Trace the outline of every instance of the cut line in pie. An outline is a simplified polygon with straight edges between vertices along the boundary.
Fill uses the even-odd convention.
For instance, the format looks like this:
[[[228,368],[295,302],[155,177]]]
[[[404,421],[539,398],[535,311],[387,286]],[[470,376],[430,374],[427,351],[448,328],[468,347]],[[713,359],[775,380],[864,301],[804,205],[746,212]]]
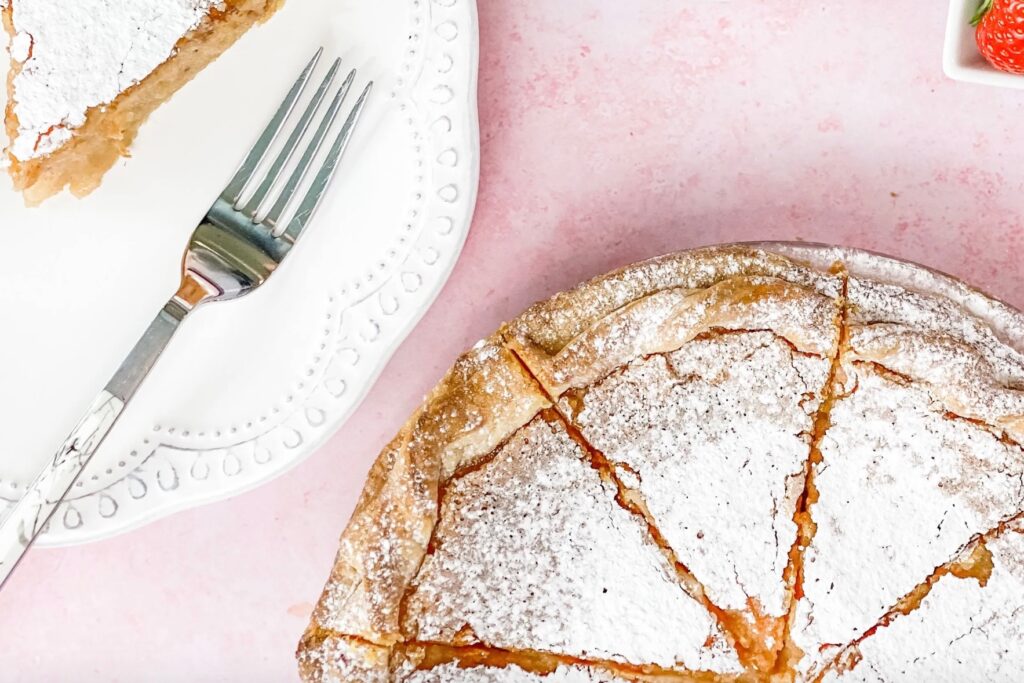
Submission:
[[[956,680],[1005,680],[1024,663],[1019,639],[1024,611],[1024,461],[1019,444],[1024,436],[1024,317],[955,281],[908,264],[861,252],[792,245],[738,245],[683,252],[624,268],[535,305],[463,356],[378,459],[342,540],[336,564],[299,651],[300,672],[306,681],[803,681],[916,680],[978,657]]]

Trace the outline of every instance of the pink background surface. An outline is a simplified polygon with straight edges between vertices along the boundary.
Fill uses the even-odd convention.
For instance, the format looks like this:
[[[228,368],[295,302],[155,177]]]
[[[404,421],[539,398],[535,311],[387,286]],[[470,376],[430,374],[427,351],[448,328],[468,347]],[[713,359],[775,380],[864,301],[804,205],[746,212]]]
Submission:
[[[881,250],[956,274],[1018,306],[1024,306],[1019,252],[1024,238],[1024,165],[1021,161],[1024,93],[949,82],[940,71],[945,6],[932,0],[842,3],[742,2],[669,3],[664,1],[481,0],[480,110],[482,150],[479,204],[465,252],[436,304],[405,342],[353,419],[301,467],[251,494],[180,514],[109,541],[74,549],[33,552],[0,598],[0,677],[5,681],[294,680],[292,653],[332,562],[337,539],[372,460],[458,353],[533,301],[614,267],[660,253],[709,243],[756,239],[807,239]]]

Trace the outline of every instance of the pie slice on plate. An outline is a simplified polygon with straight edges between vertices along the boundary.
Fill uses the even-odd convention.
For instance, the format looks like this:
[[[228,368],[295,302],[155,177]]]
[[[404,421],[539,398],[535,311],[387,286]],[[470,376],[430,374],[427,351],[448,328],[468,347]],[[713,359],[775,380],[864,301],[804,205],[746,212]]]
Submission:
[[[334,569],[299,650],[299,670],[306,681],[427,682],[810,681],[1012,681],[1024,665],[1024,432],[1024,317],[953,280],[910,265],[856,251],[781,245],[710,248],[662,257],[615,272],[534,306],[463,356],[379,458],[342,540]]]
[[[86,195],[98,186],[103,175],[128,149],[143,121],[164,101],[227,48],[252,25],[269,17],[280,4],[279,0],[0,0],[4,27],[10,36],[11,67],[8,78],[8,103],[4,120],[9,141],[6,153],[10,176],[29,203],[37,203],[69,186],[74,195]]]

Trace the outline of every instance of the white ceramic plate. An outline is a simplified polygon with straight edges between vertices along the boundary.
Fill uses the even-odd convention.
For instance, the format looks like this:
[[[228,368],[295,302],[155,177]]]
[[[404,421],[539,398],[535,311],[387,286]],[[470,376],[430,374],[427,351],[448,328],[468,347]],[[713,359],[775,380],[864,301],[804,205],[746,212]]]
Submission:
[[[1024,76],[999,71],[986,62],[978,50],[975,40],[975,29],[969,24],[981,0],[950,0],[943,54],[943,69],[947,76],[955,80],[1011,88],[1024,88]]]
[[[131,154],[109,173],[100,189],[81,201],[64,195],[28,210],[4,180],[0,189],[0,238],[5,252],[0,284],[0,504],[8,506],[58,446],[177,284],[180,254],[192,230],[315,47],[321,44],[361,72],[354,93],[371,77],[376,88],[328,198],[294,254],[267,285],[243,300],[201,308],[189,319],[42,538],[44,546],[82,542],[117,533],[179,509],[232,495],[267,481],[307,456],[352,412],[398,344],[428,307],[452,269],[467,232],[475,200],[479,148],[476,115],[477,26],[474,0],[290,0],[270,22],[253,30],[153,115],[140,134]]]

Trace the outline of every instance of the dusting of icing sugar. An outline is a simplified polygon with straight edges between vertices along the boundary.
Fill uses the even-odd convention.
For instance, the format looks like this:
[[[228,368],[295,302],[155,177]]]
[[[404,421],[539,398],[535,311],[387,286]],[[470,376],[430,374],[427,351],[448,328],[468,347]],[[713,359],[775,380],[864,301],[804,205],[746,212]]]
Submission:
[[[848,296],[851,308],[850,319],[852,323],[900,323],[920,332],[940,333],[962,341],[977,349],[988,361],[999,378],[1006,382],[1024,383],[1024,355],[999,340],[988,325],[968,313],[948,299],[909,291],[896,285],[854,278],[850,278]]]
[[[542,360],[538,374],[552,393],[560,393],[566,389],[584,386],[640,356],[675,350],[694,337],[711,330],[772,330],[804,352],[826,355],[835,347],[838,331],[835,324],[836,302],[813,291],[776,278],[753,276],[720,281],[710,288],[696,292],[680,289],[658,291],[605,317],[568,343],[546,362]],[[527,341],[526,355],[533,353]]]
[[[857,658],[852,667],[830,670],[823,681],[845,683],[888,681],[1017,681],[1024,670],[1024,555],[1024,526],[1017,523],[986,545],[993,558],[993,571],[985,583],[947,575],[938,581],[916,610],[895,620],[859,645]]]
[[[15,158],[23,161],[50,153],[70,140],[75,129],[83,125],[89,108],[111,103],[120,93],[144,78],[172,54],[177,41],[202,21],[219,0],[76,0],[72,2],[57,0],[16,0],[12,7],[13,23],[18,36],[27,36],[33,49],[13,82],[13,104],[19,127],[9,151]]]
[[[397,678],[396,683],[621,683],[626,683],[626,679],[592,669],[575,666],[560,666],[550,673],[542,674],[532,673],[514,665],[503,667],[487,667],[483,666],[463,668],[456,663],[449,663],[427,670],[415,671]]]
[[[978,348],[943,334],[926,334],[901,324],[881,323],[852,328],[850,336],[851,353],[855,357],[878,362],[888,369],[913,378],[915,382],[927,384],[930,392],[943,401],[947,410],[960,416],[983,421],[995,430],[1004,431],[1019,442],[1024,439],[1024,390],[1006,386],[999,380],[1006,375],[995,370],[991,354],[985,355]]]
[[[764,243],[761,248],[794,258],[813,267],[826,269],[835,262],[842,262],[849,273],[847,292],[850,320],[854,323],[889,322],[903,323],[922,331],[939,332],[960,339],[982,351],[997,370],[1016,382],[1024,381],[1024,314],[996,300],[952,277],[909,262],[855,249],[791,243]]]
[[[32,38],[27,32],[20,32],[12,36],[9,47],[9,52],[12,59],[17,62],[24,62],[29,58],[32,47]]]
[[[724,335],[693,341],[671,354],[642,359],[588,389],[575,422],[586,439],[612,462],[624,464],[636,474],[636,484],[657,526],[681,561],[700,579],[714,605],[731,610],[747,610],[753,598],[766,615],[781,617],[786,611],[783,574],[796,530],[792,520],[803,477],[813,419],[830,367],[827,359],[799,355],[771,333],[759,332]]]
[[[842,280],[832,274],[805,267],[778,255],[743,245],[733,245],[695,250],[666,255],[630,266],[582,284],[570,291],[561,293],[528,309],[513,323],[519,328],[529,330],[528,335],[549,352],[555,352],[573,338],[583,333],[590,323],[603,317],[630,303],[664,290],[675,289],[694,291],[710,287],[720,281],[739,276],[761,276],[784,280],[833,299],[838,295]]]
[[[298,656],[300,669],[308,673],[315,673],[315,679],[321,683],[348,683],[355,681],[362,683],[391,683],[389,668],[389,650],[350,638],[330,636],[310,647],[301,647]]]
[[[985,335],[998,339],[1001,343],[1018,351],[1024,349],[1024,315],[1019,311],[1001,302],[953,277],[918,264],[858,249],[791,243],[764,243],[760,245],[748,245],[793,258],[810,269],[828,270],[835,262],[841,262],[853,280],[868,283],[895,285],[904,292],[914,292],[924,297],[943,300],[954,318],[973,326]]]
[[[798,667],[803,671],[815,670],[840,646],[858,637],[935,568],[954,556],[969,540],[1016,512],[1024,503],[1024,461],[1020,450],[973,423],[949,418],[924,387],[882,375],[872,366],[843,362],[849,393],[832,406],[830,428],[821,442],[822,462],[814,466],[819,498],[812,511],[818,528],[805,555],[804,599],[798,603],[792,637],[805,654]]]
[[[541,650],[579,657],[700,670],[739,671],[738,657],[703,606],[683,591],[671,566],[647,534],[644,524],[616,503],[614,486],[603,482],[582,451],[561,426],[538,418],[515,434],[487,464],[449,482],[435,536],[434,551],[425,560],[406,602],[404,631],[415,640],[456,643],[461,638],[500,648]]]

